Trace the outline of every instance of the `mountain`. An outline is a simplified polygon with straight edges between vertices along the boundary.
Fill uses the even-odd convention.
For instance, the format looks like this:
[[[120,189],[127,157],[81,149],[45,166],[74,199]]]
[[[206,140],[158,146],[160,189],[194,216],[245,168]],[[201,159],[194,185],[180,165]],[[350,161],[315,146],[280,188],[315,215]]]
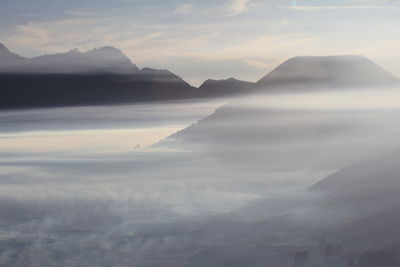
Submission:
[[[87,52],[81,52],[76,49],[63,53],[41,56],[30,59],[21,57],[10,52],[5,46],[0,44],[0,109],[42,107],[72,106],[83,105],[100,105],[169,100],[231,96],[245,90],[253,84],[231,79],[215,82],[206,82],[202,88],[195,88],[173,73],[167,70],[159,70],[148,68],[140,69],[134,64],[119,50],[109,46],[91,50]]]
[[[108,46],[84,52],[75,49],[65,53],[46,55],[33,58],[24,58],[10,52],[4,45],[0,44],[0,109],[13,108],[56,106],[99,105],[166,100],[225,97],[255,93],[264,93],[288,90],[301,90],[347,87],[387,86],[396,84],[399,80],[365,57],[359,56],[303,57],[296,57],[288,60],[282,64],[255,84],[237,80],[232,78],[224,80],[207,80],[198,88],[193,87],[178,76],[167,70],[156,70],[148,68],[140,69],[134,64],[118,49]]]
[[[114,74],[116,73],[94,74],[0,74],[0,108],[7,109],[22,108],[45,107],[75,106],[92,105],[103,105],[155,101],[177,99],[178,95],[182,99],[189,96],[197,89],[190,86],[181,79],[175,79],[175,75],[166,80],[165,76],[151,75],[141,71],[131,74]],[[151,72],[157,73],[157,69]]]
[[[321,191],[325,193],[324,202],[328,205],[333,206],[352,205],[361,211],[373,209],[372,210],[392,208],[396,207],[400,199],[398,193],[400,190],[400,180],[398,176],[400,172],[400,166],[399,151],[394,153],[390,153],[380,157],[359,162],[345,167],[333,174],[313,185],[310,189],[314,191]]]
[[[343,244],[349,246],[363,246],[367,247],[373,245],[387,244],[399,242],[400,228],[400,209],[397,207],[394,208],[384,209],[376,209],[376,211],[364,217],[355,219],[351,221],[340,224],[328,231],[327,237],[334,242]],[[359,215],[355,211],[354,216]]]
[[[279,103],[283,99],[276,98],[277,104],[272,103],[269,95],[263,97],[259,94],[254,97],[240,98],[218,109],[211,115],[159,142],[156,146],[179,147],[190,149],[200,149],[226,158],[228,163],[240,158],[238,165],[264,169],[269,166],[273,168],[296,168],[300,166],[310,168],[327,168],[336,169],[358,160],[364,159],[370,155],[370,150],[376,153],[388,151],[397,141],[393,138],[396,134],[391,122],[399,120],[399,112],[382,111],[346,110],[340,105],[336,110],[331,108],[325,109],[308,108],[306,103],[300,108],[296,102],[306,99],[297,100],[295,96],[289,96],[284,103]],[[359,89],[371,86],[378,89],[396,84],[398,79],[385,71],[373,62],[362,56],[330,56],[328,57],[297,57],[288,60],[258,82],[254,88],[245,89],[251,93],[286,91],[294,92],[305,90],[330,90],[336,88],[354,90],[362,97],[363,93]],[[311,95],[309,101],[321,101],[318,97]],[[381,136],[387,136],[386,140]]]
[[[23,71],[33,73],[110,73],[129,74],[133,72],[139,71],[139,68],[135,65],[119,50],[115,48],[107,46],[96,49],[83,53],[76,49],[66,53],[57,54],[40,56],[32,59],[28,65],[21,69]]]
[[[199,90],[203,93],[207,95],[215,94],[219,95],[236,94],[245,94],[251,92],[251,90],[254,86],[256,84],[249,82],[242,81],[232,78],[228,78],[230,79],[215,80],[211,79],[206,80],[199,88]]]
[[[346,214],[349,219],[341,224],[334,227],[328,231],[328,239],[348,245],[365,246],[371,244],[378,245],[393,242],[397,242],[400,231],[399,225],[400,221],[400,209],[398,205],[400,201],[399,190],[400,192],[400,181],[399,177],[400,169],[400,152],[391,152],[375,158],[361,161],[343,168],[331,175],[310,187],[310,191],[319,191],[322,195],[317,200],[318,204],[325,210],[336,211]]]
[[[24,58],[12,53],[2,44],[0,44],[0,57],[1,61],[0,66],[0,71],[6,73],[27,73],[66,74],[99,73],[111,73],[128,74],[139,70],[136,65],[132,64],[130,60],[119,50],[109,46],[91,50],[83,53],[76,49],[74,49],[66,53],[62,53],[49,55],[40,56],[35,58],[29,59]]]
[[[5,71],[7,67],[8,68],[13,68],[17,65],[24,62],[27,62],[27,59],[20,56],[16,54],[10,52],[7,47],[0,43],[0,71]]]
[[[386,86],[398,84],[400,80],[364,56],[354,55],[345,55],[343,56],[303,56],[291,58],[283,63],[256,83],[256,87],[263,90],[268,88],[272,88],[281,90],[302,89],[307,90],[311,89],[331,87],[335,88],[362,87],[369,87],[386,85]]]
[[[199,151],[218,156],[233,168],[241,167],[254,171],[264,171],[270,169],[315,169],[332,171],[343,167],[357,161],[368,158],[373,153],[388,152],[396,143],[396,130],[391,123],[400,119],[400,113],[389,111],[365,111],[294,109],[271,108],[263,105],[262,98],[258,98],[246,104],[245,99],[240,99],[217,109],[213,114],[166,138],[155,145],[174,149],[178,148]]]

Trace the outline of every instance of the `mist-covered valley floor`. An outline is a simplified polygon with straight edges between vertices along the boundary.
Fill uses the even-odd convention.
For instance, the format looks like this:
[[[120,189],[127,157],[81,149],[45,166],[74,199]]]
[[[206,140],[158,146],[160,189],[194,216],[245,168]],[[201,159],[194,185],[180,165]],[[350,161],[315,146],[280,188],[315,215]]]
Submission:
[[[169,102],[134,105],[35,109],[2,111],[0,134],[0,266],[287,266],[397,266],[400,216],[398,191],[400,187],[399,132],[400,107],[396,90],[380,88],[366,91],[338,91],[241,97],[236,99]]]

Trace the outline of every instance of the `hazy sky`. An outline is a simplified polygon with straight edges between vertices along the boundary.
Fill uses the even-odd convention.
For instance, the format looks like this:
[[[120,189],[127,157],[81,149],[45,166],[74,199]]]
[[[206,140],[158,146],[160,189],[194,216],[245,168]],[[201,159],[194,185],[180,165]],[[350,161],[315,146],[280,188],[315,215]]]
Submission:
[[[197,85],[207,78],[222,78],[235,77],[255,82],[280,62],[292,56],[304,55],[363,54],[380,64],[393,73],[400,76],[400,1],[396,0],[254,0],[79,0],[0,0],[0,40],[13,51],[25,56],[35,56],[47,53],[61,52],[76,48],[84,50],[106,45],[110,45],[120,48],[140,67],[146,66],[170,69],[191,83]]]

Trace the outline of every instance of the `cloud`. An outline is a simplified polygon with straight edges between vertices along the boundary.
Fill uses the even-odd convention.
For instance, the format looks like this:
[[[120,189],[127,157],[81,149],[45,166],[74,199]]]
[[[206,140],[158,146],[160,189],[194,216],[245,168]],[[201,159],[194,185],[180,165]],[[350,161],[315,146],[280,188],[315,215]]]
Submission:
[[[18,51],[18,47],[30,48],[29,52],[35,56],[45,53],[57,53],[63,51],[69,51],[72,47],[76,47],[80,49],[87,50],[95,47],[105,45],[104,41],[108,35],[112,33],[112,29],[107,25],[105,20],[80,18],[76,18],[58,21],[46,22],[35,22],[16,26],[16,31],[9,35],[4,40],[12,49]]]
[[[79,10],[68,10],[64,12],[66,13],[65,14],[73,16],[95,16],[96,14],[92,12],[88,12]]]
[[[390,0],[353,0],[353,2],[362,3],[368,3],[377,4],[390,3],[394,1]]]
[[[44,41],[48,41],[49,39],[49,33],[44,29],[33,24],[34,23],[28,23],[30,24],[22,25],[21,25],[17,27],[17,31],[22,35],[26,36],[26,38],[31,40],[34,39]]]
[[[231,1],[228,5],[229,15],[233,16],[236,15],[246,12],[248,9],[248,4],[252,1],[250,0],[231,0]]]
[[[262,60],[256,59],[244,59],[244,62],[249,66],[257,69],[261,69],[265,71],[266,72],[272,69],[274,65],[275,61],[270,62],[266,62]]]
[[[348,5],[328,6],[321,6],[301,5],[291,5],[293,6],[289,6],[286,8],[297,10],[311,11],[318,10],[330,10],[349,9],[400,9],[400,6],[388,5]]]
[[[180,4],[176,6],[175,11],[176,14],[188,14],[193,12],[193,5],[191,4]]]

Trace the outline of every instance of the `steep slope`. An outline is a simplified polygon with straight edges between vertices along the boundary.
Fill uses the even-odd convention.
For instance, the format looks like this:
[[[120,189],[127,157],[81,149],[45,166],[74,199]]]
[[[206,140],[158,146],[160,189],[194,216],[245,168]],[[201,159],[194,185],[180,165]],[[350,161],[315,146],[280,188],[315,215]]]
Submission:
[[[400,227],[399,229],[400,217],[400,210],[399,206],[400,200],[400,180],[399,176],[400,170],[400,154],[398,151],[385,154],[375,158],[361,161],[343,168],[331,175],[310,187],[310,191],[316,191],[322,193],[321,197],[316,200],[316,204],[324,210],[346,214],[347,220],[341,224],[336,225],[327,231],[326,237],[330,240],[334,242],[350,246],[369,247],[373,246],[378,247],[399,241]],[[398,147],[394,142],[393,147]]]
[[[261,169],[270,167],[279,169],[316,168],[338,169],[370,156],[374,153],[384,152],[393,148],[396,143],[396,129],[391,122],[400,119],[400,112],[382,111],[358,111],[277,109],[259,106],[245,105],[240,101],[235,104],[230,104],[218,109],[215,113],[163,140],[157,145],[169,147],[204,151],[208,153],[217,154],[237,165],[242,165],[249,169],[253,167]]]
[[[327,238],[333,242],[349,246],[380,247],[392,243],[399,242],[400,230],[400,208],[394,207],[395,208],[383,209],[376,209],[373,213],[359,219],[356,219],[346,223],[334,227],[328,231]],[[359,216],[355,210],[354,216]]]
[[[398,79],[370,60],[363,56],[353,55],[347,55],[343,56],[326,56],[320,57],[304,56],[291,58],[280,65],[275,69],[257,82],[256,87],[264,90],[269,88],[273,88],[281,90],[288,89],[302,89],[307,90],[328,87],[338,88],[359,87],[387,86],[391,85],[398,84]]]
[[[326,205],[335,206],[339,206],[344,205],[357,207],[357,209],[369,211],[370,209],[375,210],[393,208],[399,203],[400,199],[398,193],[400,190],[400,180],[399,176],[400,170],[399,152],[392,153],[376,158],[350,165],[342,169],[323,180],[316,183],[309,189],[326,192],[323,201]]]
[[[16,54],[10,52],[7,47],[0,43],[0,72],[6,71],[10,69],[14,69],[18,67],[19,64],[27,63],[28,59],[22,57]]]

